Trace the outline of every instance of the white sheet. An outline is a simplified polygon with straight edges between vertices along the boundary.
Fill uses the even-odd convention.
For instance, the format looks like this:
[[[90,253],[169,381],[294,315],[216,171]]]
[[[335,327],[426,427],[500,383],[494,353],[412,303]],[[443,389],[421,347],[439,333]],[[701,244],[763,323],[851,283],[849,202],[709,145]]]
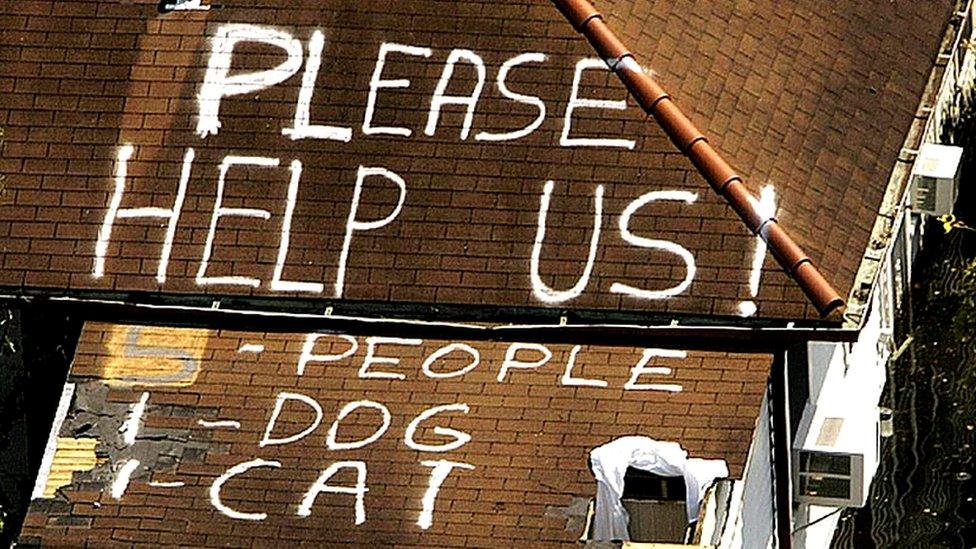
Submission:
[[[624,487],[624,476],[628,466],[668,477],[684,477],[687,492],[686,507],[689,523],[697,518],[699,506],[706,490],[716,478],[728,477],[728,469],[724,460],[707,460],[687,457],[687,453],[678,443],[657,441],[644,436],[629,436],[619,438],[591,451],[590,457],[592,469],[597,481],[597,496],[592,538],[599,541],[629,540],[628,526],[629,516],[621,501]]]

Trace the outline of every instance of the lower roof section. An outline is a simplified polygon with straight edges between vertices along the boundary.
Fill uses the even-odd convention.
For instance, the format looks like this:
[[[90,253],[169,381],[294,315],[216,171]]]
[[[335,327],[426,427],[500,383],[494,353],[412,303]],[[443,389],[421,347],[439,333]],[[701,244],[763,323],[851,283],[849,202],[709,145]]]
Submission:
[[[680,443],[693,457],[726,459],[733,477],[741,475],[768,374],[769,356],[625,347],[397,338],[342,334],[271,333],[90,323],[83,330],[21,540],[51,545],[116,542],[150,544],[188,543],[197,546],[243,546],[330,540],[357,544],[534,546],[574,542],[582,531],[587,501],[597,490],[587,462],[589,450],[621,436],[637,434]]]

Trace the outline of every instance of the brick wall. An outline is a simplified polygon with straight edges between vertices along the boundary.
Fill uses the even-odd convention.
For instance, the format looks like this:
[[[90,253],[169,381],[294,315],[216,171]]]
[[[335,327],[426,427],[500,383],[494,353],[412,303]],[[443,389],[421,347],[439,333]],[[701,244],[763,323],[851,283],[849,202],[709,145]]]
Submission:
[[[683,358],[653,357],[644,366],[672,369],[643,374],[636,383],[665,385],[670,388],[624,389],[645,350],[633,348],[582,347],[577,349],[571,377],[606,382],[606,387],[570,385],[563,377],[574,346],[548,345],[553,358],[537,368],[509,369],[501,382],[498,377],[511,343],[467,342],[481,357],[478,366],[452,378],[433,378],[421,368],[427,356],[453,342],[430,339],[408,344],[337,334],[320,336],[306,352],[320,357],[305,362],[303,375],[297,375],[307,335],[142,327],[87,323],[68,380],[76,385],[68,417],[57,434],[68,448],[94,443],[98,465],[73,472],[70,484],[53,488],[54,497],[34,500],[20,541],[30,544],[107,546],[126,543],[253,546],[348,543],[353,545],[476,546],[545,546],[574,541],[581,532],[581,502],[595,494],[595,484],[587,464],[588,451],[619,436],[638,434],[681,443],[693,457],[727,459],[732,476],[740,476],[765,385],[769,356],[690,352]],[[379,438],[361,449],[329,449],[328,433],[341,408],[362,399],[382,404],[390,413],[389,429]],[[260,446],[280,392],[298,393],[314,400],[323,409],[323,421],[310,435],[290,443]],[[355,526],[354,495],[319,493],[308,517],[296,516],[303,497],[320,473],[335,462],[362,460],[366,467],[365,521]],[[420,422],[413,441],[437,447],[456,440],[434,428],[454,429],[470,435],[469,442],[447,452],[419,451],[406,445],[408,426],[424,409],[448,404],[467,404],[469,412],[445,411]],[[216,510],[209,495],[213,483],[234,466],[256,459],[280,462],[280,468],[260,467],[230,478],[220,491],[221,502],[237,512],[268,514],[261,520],[233,519]],[[384,422],[377,409],[360,409],[341,420],[334,441],[350,443],[371,436]],[[303,430],[316,416],[310,405],[288,399],[284,403],[269,438],[280,439]],[[432,472],[428,460],[448,460],[474,467],[453,469],[441,485],[428,529],[417,525]],[[456,348],[428,367],[435,377],[467,369],[472,355]],[[130,460],[139,460],[129,482],[113,497],[120,472]],[[328,484],[348,487],[356,481],[352,470],[343,469]],[[513,357],[526,363],[539,359],[541,350],[521,349]],[[239,421],[239,428],[203,426],[200,421]],[[141,420],[133,423],[133,407],[145,397]],[[372,339],[374,362],[360,374]],[[380,373],[403,375],[403,379],[369,378]]]
[[[7,178],[0,199],[0,287],[189,293],[284,295],[270,286],[279,252],[291,161],[303,163],[283,279],[323,284],[323,291],[296,295],[332,298],[359,166],[380,166],[403,176],[408,191],[400,215],[386,227],[356,233],[349,248],[342,298],[353,300],[544,306],[532,290],[529,267],[543,185],[550,179],[556,182],[539,267],[541,281],[558,290],[572,287],[583,270],[592,228],[595,187],[604,183],[603,228],[592,276],[581,296],[559,303],[564,307],[732,315],[751,294],[748,283],[755,241],[666,139],[633,105],[625,111],[578,108],[571,136],[635,140],[634,148],[559,146],[575,63],[592,52],[547,1],[338,3],[315,7],[263,0],[208,11],[157,15],[154,2],[13,1],[1,16],[0,124],[5,131],[0,170]],[[776,188],[781,220],[843,294],[850,284],[899,143],[916,103],[950,4],[942,1],[876,6],[854,0],[827,11],[817,2],[660,2],[602,2],[612,24],[748,179],[754,192],[769,182]],[[281,133],[294,119],[303,70],[270,89],[222,100],[219,133],[202,138],[196,134],[199,95],[210,56],[211,39],[225,23],[258,24],[285,31],[301,42],[304,62],[313,30],[325,32],[325,47],[312,101],[311,122],[350,127],[352,140],[291,139]],[[121,208],[173,206],[187,146],[196,150],[164,284],[156,279],[166,220],[118,219],[105,250],[104,277],[92,278],[96,242],[112,196],[120,146],[133,146]],[[469,49],[485,60],[487,78],[467,139],[460,138],[464,108],[445,106],[433,137],[423,132],[443,64],[455,47]],[[630,245],[616,226],[627,205],[650,190],[698,193],[694,204],[668,201],[642,207],[629,225],[634,234],[680,244],[693,254],[698,271],[689,287],[670,299],[643,299],[610,291],[615,282],[650,291],[676,287],[685,277],[686,265],[675,253]],[[229,154],[280,159],[279,168],[231,168],[223,206],[264,209],[270,219],[223,217],[218,224],[207,275],[252,277],[259,285],[199,285],[196,281],[215,204],[218,167]],[[371,77],[384,41],[432,49],[430,58],[391,53],[383,77],[411,79],[410,89],[379,92],[373,124],[409,128],[413,136],[365,135],[362,129]],[[536,107],[505,98],[494,83],[502,63],[524,52],[544,52],[547,61],[514,67],[507,82],[513,92],[541,98],[547,109],[541,127],[525,137],[507,142],[476,141],[477,133],[514,131],[534,121]],[[811,313],[798,289],[769,262],[756,299],[761,317],[796,317]],[[362,193],[359,219],[376,220],[392,210],[398,196],[389,180],[371,178]],[[266,69],[284,61],[282,49],[246,43],[235,50],[230,74]],[[580,97],[618,100],[626,94],[618,82],[599,71],[585,73]],[[447,92],[467,94],[475,83],[475,71],[462,61]]]

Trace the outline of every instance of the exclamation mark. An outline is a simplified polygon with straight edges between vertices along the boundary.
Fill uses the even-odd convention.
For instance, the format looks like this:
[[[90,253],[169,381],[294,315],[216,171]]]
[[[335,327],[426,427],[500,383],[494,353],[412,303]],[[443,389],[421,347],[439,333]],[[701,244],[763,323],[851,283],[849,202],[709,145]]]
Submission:
[[[757,236],[755,249],[752,262],[749,281],[750,294],[754,299],[758,294],[763,265],[765,260],[767,249],[767,244],[761,237]],[[776,212],[775,191],[773,185],[766,185],[761,189],[759,201],[754,205],[764,220],[775,217]],[[745,317],[753,316],[757,311],[757,305],[753,300],[741,301],[738,307],[740,316]]]

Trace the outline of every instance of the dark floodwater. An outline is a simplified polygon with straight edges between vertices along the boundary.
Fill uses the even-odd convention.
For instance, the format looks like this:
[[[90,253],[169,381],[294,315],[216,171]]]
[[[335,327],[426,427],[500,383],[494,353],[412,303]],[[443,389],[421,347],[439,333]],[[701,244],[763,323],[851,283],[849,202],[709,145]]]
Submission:
[[[890,368],[884,404],[894,410],[895,435],[883,441],[881,466],[872,485],[868,508],[844,512],[840,520],[833,544],[835,548],[942,547],[976,547],[976,377],[976,334],[962,335],[953,327],[953,319],[959,312],[960,296],[953,288],[959,281],[963,265],[962,234],[938,235],[927,245],[935,257],[923,258],[926,263],[909,305],[905,307],[898,342],[911,335],[913,340],[908,349]]]
[[[912,337],[912,342],[898,360],[889,365],[889,378],[882,405],[894,409],[894,435],[883,441],[880,469],[872,484],[868,507],[843,511],[832,548],[976,548],[976,305],[976,283],[964,275],[967,266],[976,266],[976,232],[956,229],[945,235],[939,222],[929,220],[924,251],[917,264],[912,294],[899,315],[896,331],[897,345]],[[970,107],[946,138],[965,147],[962,185],[955,215],[971,226],[976,226],[976,111]]]

